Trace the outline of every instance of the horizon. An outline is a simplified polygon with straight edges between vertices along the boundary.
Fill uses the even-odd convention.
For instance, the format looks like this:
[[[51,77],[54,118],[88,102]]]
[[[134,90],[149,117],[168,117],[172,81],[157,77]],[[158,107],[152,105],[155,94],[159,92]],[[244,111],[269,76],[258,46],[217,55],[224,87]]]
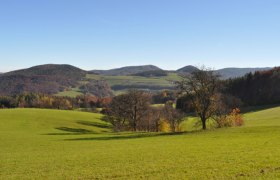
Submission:
[[[46,64],[40,64],[22,68],[10,70],[11,71],[0,71],[0,73],[6,73],[14,71],[26,69],[38,66],[49,65],[68,65],[76,67],[83,70],[88,71],[99,70],[104,71],[116,69],[127,67],[147,66],[155,66],[163,70],[168,71],[174,71],[178,70],[187,66],[192,66],[198,68],[202,67],[201,66],[191,65],[187,65],[180,67],[176,69],[165,69],[157,65],[152,64],[148,64],[124,66],[120,66],[115,68],[105,69],[90,69],[92,68],[86,69],[70,64],[60,64],[52,63],[48,63]],[[262,67],[228,67],[218,68],[208,67],[206,68],[210,68],[214,70],[218,70],[230,68],[246,69],[247,68],[251,69],[258,68],[270,68],[279,67],[277,66],[266,66]]]
[[[123,66],[131,66],[141,64],[154,64],[163,69],[177,69],[188,64],[198,66],[203,65],[217,69],[229,67],[271,67],[280,66],[280,54],[278,53],[280,45],[280,24],[276,22],[280,19],[280,2],[275,0],[266,1],[256,0],[225,2],[221,0],[211,1],[204,0],[200,1],[171,0],[145,0],[133,2],[128,0],[112,1],[114,0],[98,1],[86,0],[77,2],[73,0],[62,0],[58,1],[52,0],[45,2],[30,0],[23,1],[22,0],[0,2],[0,21],[1,25],[0,34],[0,60],[1,64],[0,72],[4,72],[31,67],[37,64],[47,64],[51,63],[62,64],[71,64],[86,70],[97,69],[111,69]]]

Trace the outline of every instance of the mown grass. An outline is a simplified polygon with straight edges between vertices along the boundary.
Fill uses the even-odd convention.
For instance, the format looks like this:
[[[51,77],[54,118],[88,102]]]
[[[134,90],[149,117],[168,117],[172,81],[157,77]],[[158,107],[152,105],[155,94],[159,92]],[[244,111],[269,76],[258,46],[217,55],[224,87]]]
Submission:
[[[189,132],[178,134],[142,133],[112,133],[109,125],[101,121],[102,116],[98,114],[69,111],[26,109],[0,110],[0,179],[275,179],[280,178],[280,115],[280,107],[245,114],[246,123],[245,127],[218,129],[214,130]]]

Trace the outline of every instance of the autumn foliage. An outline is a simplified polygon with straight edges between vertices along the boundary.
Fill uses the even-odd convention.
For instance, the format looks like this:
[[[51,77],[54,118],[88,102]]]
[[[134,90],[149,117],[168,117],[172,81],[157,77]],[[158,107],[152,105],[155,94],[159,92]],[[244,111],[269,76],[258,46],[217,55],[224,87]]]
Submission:
[[[218,128],[227,127],[242,126],[244,123],[244,121],[240,113],[240,109],[238,108],[236,108],[232,110],[229,114],[225,116],[221,116],[220,118],[216,119],[217,124]]]

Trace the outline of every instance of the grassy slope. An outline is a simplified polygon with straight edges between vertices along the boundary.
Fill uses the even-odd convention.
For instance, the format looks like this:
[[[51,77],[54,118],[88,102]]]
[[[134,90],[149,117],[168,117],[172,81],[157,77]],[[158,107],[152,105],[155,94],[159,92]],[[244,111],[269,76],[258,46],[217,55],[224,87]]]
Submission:
[[[79,95],[83,95],[83,94],[79,88],[77,87],[78,88],[73,88],[67,91],[60,92],[55,95],[57,96],[62,96],[75,97]]]
[[[106,80],[110,86],[119,85],[149,85],[168,86],[172,86],[172,85],[170,81],[178,80],[178,77],[176,73],[169,73],[168,76],[164,77],[149,77],[131,76],[102,76],[98,75],[90,74],[87,75],[87,78],[91,79],[102,80]]]
[[[150,77],[130,76],[111,76],[101,75],[87,74],[86,78],[90,79],[99,80],[105,80],[110,86],[119,85],[149,85],[156,86],[169,87],[173,86],[172,83],[174,81],[179,80],[179,76],[175,73],[169,73],[168,76],[164,77]],[[69,91],[65,91],[57,93],[56,95],[59,96],[64,96],[75,97],[82,94],[79,89],[80,88],[76,87]],[[114,91],[114,94],[117,95],[124,93],[127,90],[117,90],[119,91]],[[80,81],[80,84],[84,84],[88,81]]]
[[[238,178],[253,179],[260,178],[271,179],[280,178],[280,166],[279,162],[280,146],[280,107],[246,114],[246,126],[239,128],[220,129],[212,131],[188,133],[180,135],[138,134],[123,133],[119,134],[111,133],[100,120],[101,116],[97,114],[65,111],[27,109],[5,110],[0,110],[0,179],[43,179],[91,179],[96,178],[107,179],[111,178],[124,179],[139,179],[143,178],[156,179],[198,179],[215,178],[222,179]]]
[[[168,76],[160,77],[151,77],[131,76],[111,76],[101,75],[87,74],[86,78],[90,79],[101,80],[105,80],[110,86],[119,85],[145,85],[149,86],[149,85],[165,87],[169,87],[173,86],[171,81],[174,81],[179,80],[179,76],[175,73],[168,73]],[[69,91],[66,91],[60,92],[55,95],[59,96],[64,96],[75,97],[82,94],[79,89],[78,87],[74,88]],[[123,90],[114,91],[114,94],[117,95],[121,94],[127,91],[125,89]],[[80,84],[84,84],[88,81],[80,81]]]

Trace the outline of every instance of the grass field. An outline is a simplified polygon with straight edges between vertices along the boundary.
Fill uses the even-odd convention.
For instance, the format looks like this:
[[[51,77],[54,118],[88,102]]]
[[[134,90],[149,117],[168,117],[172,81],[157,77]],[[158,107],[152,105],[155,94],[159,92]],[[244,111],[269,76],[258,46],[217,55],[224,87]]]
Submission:
[[[103,80],[107,82],[111,87],[116,85],[131,86],[150,86],[154,87],[154,86],[163,88],[161,89],[170,88],[174,86],[172,82],[179,80],[179,76],[175,73],[168,73],[168,76],[160,77],[151,77],[131,76],[109,76],[103,75],[87,74],[86,77],[89,81],[91,79],[98,80]],[[80,85],[83,84],[87,83],[88,81],[80,81],[79,84],[81,84],[78,86],[68,91],[63,91],[56,94],[58,96],[62,96],[75,97],[82,94],[80,89],[79,88]],[[112,92],[116,95],[117,95],[121,94],[127,91],[127,89],[121,89],[123,90],[118,90]]]
[[[179,78],[177,74],[175,73],[168,73],[168,76],[158,77],[150,77],[132,76],[105,76],[90,74],[87,75],[87,78],[91,79],[100,80],[105,80],[110,86],[119,85],[145,85],[162,86],[166,87],[167,86],[173,86],[172,83],[174,81],[179,80]]]
[[[246,123],[244,127],[191,132],[175,135],[151,133],[113,133],[110,129],[110,125],[100,121],[101,115],[81,112],[52,110],[26,109],[0,110],[0,179],[280,179],[280,108],[269,109],[245,114]]]

